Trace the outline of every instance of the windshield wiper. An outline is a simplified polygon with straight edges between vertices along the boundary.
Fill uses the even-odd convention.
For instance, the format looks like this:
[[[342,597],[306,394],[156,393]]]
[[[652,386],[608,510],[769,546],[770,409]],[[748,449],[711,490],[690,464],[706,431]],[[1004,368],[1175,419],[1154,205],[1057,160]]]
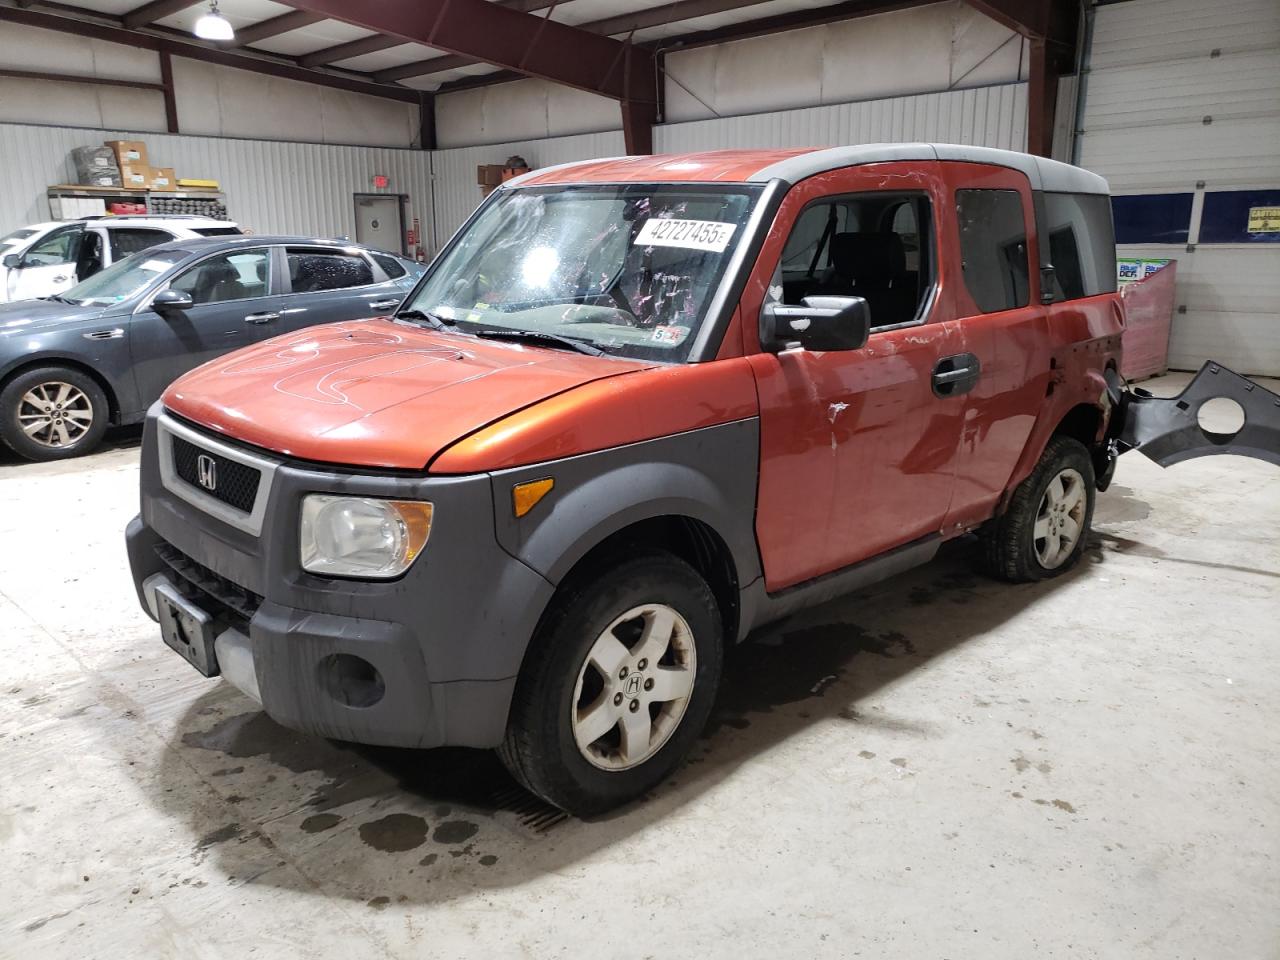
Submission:
[[[425,320],[434,327],[440,329],[456,325],[456,321],[425,311],[417,309],[401,310],[394,315],[392,319],[419,320]]]
[[[76,305],[79,302],[64,297],[59,294],[54,294],[42,299]]]
[[[480,338],[526,342],[552,347],[566,348],[592,356],[604,356],[605,351],[585,341],[544,332],[515,329],[483,329],[474,331],[474,335]]]

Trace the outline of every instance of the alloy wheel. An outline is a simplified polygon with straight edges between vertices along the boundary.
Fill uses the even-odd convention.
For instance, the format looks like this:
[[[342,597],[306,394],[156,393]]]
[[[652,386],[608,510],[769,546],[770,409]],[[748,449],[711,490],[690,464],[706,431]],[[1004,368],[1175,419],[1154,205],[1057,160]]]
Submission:
[[[1081,536],[1088,502],[1084,481],[1079,471],[1066,467],[1051,479],[1040,502],[1033,531],[1034,548],[1038,561],[1045,570],[1052,570],[1062,565],[1072,554]]]
[[[583,757],[598,768],[616,772],[639,766],[659,751],[679,725],[687,708],[695,680],[696,650],[689,623],[672,607],[650,602],[633,608],[617,617],[596,639],[578,673],[571,710],[571,723],[576,744]]]
[[[94,419],[93,407],[87,395],[76,386],[62,381],[50,381],[35,385],[23,395],[19,402],[18,421],[23,433],[36,443],[52,448],[68,447],[79,441],[92,427]]]

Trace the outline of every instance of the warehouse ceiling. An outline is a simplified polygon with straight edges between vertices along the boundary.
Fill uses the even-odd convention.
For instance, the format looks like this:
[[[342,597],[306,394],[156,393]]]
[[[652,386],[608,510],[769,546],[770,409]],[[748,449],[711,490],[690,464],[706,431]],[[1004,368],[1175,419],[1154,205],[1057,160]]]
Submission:
[[[338,75],[405,90],[434,91],[510,78],[508,68],[347,21],[366,12],[375,16],[390,6],[382,0],[343,0],[339,19],[315,12],[305,0],[283,4],[274,0],[219,0],[219,11],[236,29],[236,39],[228,43],[206,43],[191,36],[196,19],[208,10],[207,0],[71,0],[67,2],[12,0],[0,5],[0,19],[7,10],[26,11],[129,31],[143,37],[179,38],[191,47],[261,56],[322,75]],[[923,0],[870,0],[816,5],[812,0],[580,0],[493,0],[495,6],[647,48],[664,48],[718,41],[917,5]],[[18,21],[57,28],[56,24],[24,18]]]
[[[651,153],[651,126],[661,120],[663,54],[667,52],[924,5],[928,0],[668,0],[286,0],[219,0],[219,11],[234,26],[234,40],[215,42],[193,37],[196,20],[209,10],[209,0],[0,0],[0,19],[158,51],[171,129],[177,129],[169,58],[183,57],[420,104],[423,146],[434,143],[434,122],[429,100],[436,92],[532,76],[618,100],[628,153]],[[965,0],[971,6],[1031,40],[1030,142],[1039,153],[1048,149],[1057,76],[1072,66],[1080,0]]]

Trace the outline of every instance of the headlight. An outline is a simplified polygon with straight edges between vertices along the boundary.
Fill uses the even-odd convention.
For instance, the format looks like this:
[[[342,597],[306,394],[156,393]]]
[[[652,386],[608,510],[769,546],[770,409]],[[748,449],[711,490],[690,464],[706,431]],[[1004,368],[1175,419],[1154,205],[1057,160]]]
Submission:
[[[313,494],[303,498],[300,521],[300,558],[302,567],[309,572],[326,575],[378,579],[394,578],[407,570],[425,546],[430,532],[433,507],[427,502]]]

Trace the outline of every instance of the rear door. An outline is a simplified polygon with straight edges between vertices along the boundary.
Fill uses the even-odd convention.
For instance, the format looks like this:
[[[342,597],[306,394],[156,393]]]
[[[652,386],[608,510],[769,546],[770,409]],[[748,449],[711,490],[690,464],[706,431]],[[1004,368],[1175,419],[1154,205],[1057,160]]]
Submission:
[[[283,277],[285,288],[279,319],[270,332],[274,334],[298,329],[315,324],[390,315],[406,294],[365,251],[355,248],[290,245],[283,248]]]
[[[948,227],[947,254],[956,258],[956,322],[962,338],[953,365],[968,367],[972,379],[965,397],[964,424],[958,453],[955,492],[946,523],[950,528],[970,526],[989,517],[1007,486],[1043,406],[1050,379],[1050,350],[1046,312],[1040,301],[1038,272],[1030,268],[1038,260],[1029,227],[1035,220],[1030,180],[1020,171],[990,165],[943,162],[943,174],[950,190],[955,219]]]
[[[74,222],[54,229],[28,248],[17,269],[10,271],[8,279],[10,300],[22,300],[49,296],[66,291],[77,283],[76,266],[84,231],[84,223]]]
[[[131,325],[130,341],[136,380],[143,407],[156,400],[172,380],[201,364],[233,350],[256,342],[279,314],[279,297],[272,296],[272,249],[264,246],[217,253],[188,266],[160,289],[174,289],[190,294],[193,304],[189,309],[156,311],[149,298],[136,310]]]

